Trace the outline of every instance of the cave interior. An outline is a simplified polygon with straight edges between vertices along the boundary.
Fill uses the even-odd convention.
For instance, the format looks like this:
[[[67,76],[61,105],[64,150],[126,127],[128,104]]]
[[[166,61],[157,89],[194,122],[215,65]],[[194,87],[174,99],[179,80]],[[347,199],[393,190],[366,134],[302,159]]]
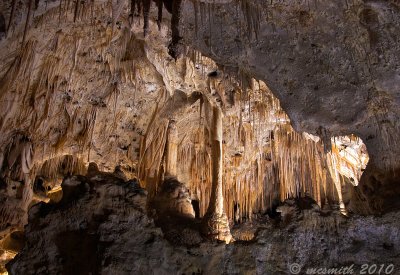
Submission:
[[[354,274],[328,272],[348,269],[356,274],[400,274],[400,3],[395,0],[312,1],[212,0],[2,0],[0,9],[0,274]]]

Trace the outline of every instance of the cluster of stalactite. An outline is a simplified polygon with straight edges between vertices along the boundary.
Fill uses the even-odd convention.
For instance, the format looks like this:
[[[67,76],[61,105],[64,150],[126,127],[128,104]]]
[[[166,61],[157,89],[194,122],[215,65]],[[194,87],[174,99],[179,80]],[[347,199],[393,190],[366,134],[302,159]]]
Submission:
[[[51,189],[55,186],[60,185],[62,180],[65,176],[74,175],[84,175],[87,169],[84,160],[76,156],[70,155],[62,155],[52,158],[48,159],[42,162],[38,162],[35,166],[34,175],[47,183],[49,183],[45,186],[47,190]]]
[[[157,127],[148,128],[152,130],[148,132],[142,140],[141,147],[140,160],[138,164],[138,174],[149,193],[152,197],[156,194],[163,176],[164,168],[162,164],[167,138],[168,123],[167,119],[157,123]]]
[[[344,137],[328,140],[329,144],[325,146],[320,138],[295,132],[290,124],[290,120],[281,108],[279,102],[263,82],[246,79],[240,73],[233,78],[210,79],[205,94],[214,95],[226,114],[223,120],[224,137],[223,148],[223,167],[224,207],[230,220],[240,221],[253,218],[255,214],[264,212],[275,204],[288,198],[307,196],[314,198],[319,205],[334,204],[343,208],[341,186],[344,177],[348,177],[340,167],[347,161],[347,167],[353,171],[352,175],[359,179],[368,159],[365,148],[360,139],[353,137]],[[180,135],[177,151],[177,177],[187,185],[191,191],[193,199],[200,201],[200,216],[206,215],[212,190],[212,150],[210,142],[210,110],[207,104],[199,102],[191,106],[198,111],[198,121]],[[156,164],[156,168],[147,165],[148,170],[142,175],[147,187],[155,193],[162,182],[165,171],[165,149],[168,145],[168,120],[162,120],[158,126],[153,128],[150,140],[151,146],[144,147],[148,155],[144,158],[147,163]],[[363,148],[364,157],[360,151],[353,153],[353,163],[349,162],[337,149],[337,141],[339,140],[348,139],[348,144],[357,144]],[[229,101],[225,90],[229,87],[235,87],[233,99]],[[190,62],[201,63],[204,58],[195,52]],[[179,129],[185,129],[185,122],[178,122]],[[235,84],[227,85],[227,81],[235,82],[235,79],[241,79]],[[326,148],[332,146],[333,150],[328,152]],[[354,161],[361,161],[363,165],[354,163]]]
[[[1,189],[6,181],[6,190],[1,190],[0,199],[6,201],[0,205],[0,239],[14,229],[21,230],[26,222],[28,208],[35,202],[52,200],[52,192],[59,192],[63,177],[73,174],[85,174],[88,163],[95,160],[103,171],[111,171],[119,164],[124,164],[124,172],[130,179],[143,171],[150,169],[154,166],[146,162],[135,164],[140,159],[139,144],[146,131],[149,116],[140,114],[154,107],[154,102],[167,94],[165,89],[148,91],[148,86],[162,87],[162,78],[146,56],[145,44],[129,27],[131,23],[126,23],[127,15],[122,15],[123,1],[118,5],[109,2],[101,3],[62,0],[59,7],[35,16],[33,11],[27,15],[26,29],[21,43],[22,35],[18,36],[18,25],[14,26],[15,36],[9,33],[8,38],[12,45],[16,45],[15,50],[2,57],[6,62],[0,66],[0,132],[5,133],[0,139]],[[58,21],[61,29],[54,31],[54,24]],[[111,14],[112,24],[107,23],[109,18],[105,13]],[[160,165],[155,157],[154,167]],[[165,54],[158,59],[165,61]],[[14,129],[21,129],[16,134]],[[159,140],[157,131],[155,139]],[[35,28],[29,29],[33,23]],[[163,124],[156,120],[155,124]],[[14,22],[11,15],[10,22]]]
[[[289,198],[308,195],[314,198],[319,205],[331,202],[338,202],[338,191],[330,173],[328,159],[322,144],[306,138],[292,130],[288,119],[279,122],[279,109],[274,109],[272,105],[266,105],[267,110],[272,111],[271,118],[255,119],[260,122],[241,122],[237,116],[225,117],[224,124],[224,174],[223,179],[225,208],[230,219],[240,221],[244,219],[251,219],[255,213],[263,213],[275,203]],[[194,195],[200,202],[200,212],[203,216],[207,210],[211,189],[211,167],[210,150],[207,140],[208,130],[201,126],[193,135],[196,142],[184,144],[179,148],[178,163],[182,165],[181,171],[187,169],[191,174],[187,183]],[[265,121],[272,121],[276,120],[274,127],[265,133]],[[278,102],[269,94],[276,108],[280,108]],[[251,115],[257,115],[256,110],[252,108]]]
[[[172,57],[176,58],[180,56],[184,53],[182,42],[182,35],[179,26],[181,19],[181,8],[182,0],[154,0],[158,9],[158,16],[157,21],[158,27],[160,30],[163,17],[163,6],[171,15],[171,42],[169,46],[169,52]],[[242,0],[238,0],[231,4],[234,4],[241,7],[242,12],[241,16],[242,20],[237,21],[246,23],[237,27],[241,30],[241,34],[248,39],[254,38],[258,40],[258,36],[262,14],[259,5],[254,1]],[[213,16],[212,17],[213,10],[210,4],[205,1],[193,1],[195,21],[195,29],[197,33],[199,24],[209,24],[211,30],[211,26],[215,24],[212,20]],[[144,25],[143,27],[145,37],[149,30],[149,17],[152,0],[131,0],[131,16],[143,14]]]
[[[121,14],[128,3],[130,13],[129,16],[130,24],[137,17],[143,17],[143,33],[145,38],[149,32],[150,16],[153,1],[157,9],[157,24],[160,31],[163,18],[163,10],[165,9],[171,16],[171,41],[169,45],[169,54],[175,59],[184,54],[184,47],[182,41],[182,34],[179,26],[181,19],[181,8],[182,0],[114,0],[103,3],[103,11],[110,9],[112,21],[111,28],[120,27],[117,23]],[[88,21],[93,25],[96,20],[96,5],[95,1],[64,0],[59,0],[58,8],[52,11],[58,17],[59,23],[67,21],[77,22],[78,21]],[[260,21],[263,15],[257,2],[245,0],[238,0],[234,2],[243,12],[241,16],[242,20],[237,21],[246,23],[237,27],[241,30],[242,36],[248,39],[258,39],[258,35],[260,26]],[[212,9],[209,3],[200,1],[193,1],[196,22],[196,31],[199,24],[208,24],[213,25],[212,18]],[[26,40],[27,33],[40,4],[40,0],[27,0],[26,6],[26,10],[22,11],[25,20],[22,41],[22,46]],[[17,0],[11,1],[8,21],[6,27],[6,34],[10,32],[17,24],[14,17],[17,11]],[[44,8],[46,11],[48,3],[45,0]],[[36,19],[42,16],[40,14]],[[268,18],[268,11],[266,15]]]
[[[241,71],[232,76],[213,78],[223,72],[214,72],[209,78],[204,94],[219,103],[226,114],[224,118],[223,166],[224,206],[229,218],[239,222],[245,219],[251,219],[256,213],[262,213],[275,204],[288,198],[302,196],[311,196],[321,206],[329,203],[339,205],[344,208],[342,200],[341,187],[345,177],[352,178],[342,168],[347,167],[357,183],[368,160],[365,146],[360,139],[352,136],[329,139],[321,139],[306,133],[300,134],[294,131],[287,116],[281,108],[279,102],[264,83],[250,79]],[[197,112],[197,122],[178,122],[178,129],[188,129],[180,134],[177,151],[177,177],[187,185],[191,191],[193,199],[200,201],[200,216],[206,215],[212,190],[212,155],[210,139],[210,110],[207,105],[199,102],[192,106]],[[151,168],[145,174],[146,186],[156,193],[165,173],[165,151],[159,149],[168,147],[168,121],[163,119],[162,127],[154,127],[152,136],[160,138],[159,142],[152,138],[152,149],[148,151],[147,162],[160,164],[157,169]],[[196,52],[192,52],[189,60],[203,71],[211,61]],[[347,146],[361,148],[361,150],[345,153],[338,149],[339,140],[347,140]],[[232,95],[226,92],[231,89]],[[331,151],[326,149],[332,147]]]
[[[139,105],[140,98],[135,98],[139,90],[144,90],[143,81],[139,79],[141,73],[149,73],[135,64],[134,59],[138,59],[144,55],[143,49],[136,49],[137,43],[134,36],[126,29],[117,33],[112,33],[111,26],[105,26],[100,22],[93,22],[93,25],[85,25],[84,23],[90,23],[92,18],[85,18],[83,10],[77,17],[83,21],[85,28],[76,30],[69,34],[57,32],[50,38],[45,48],[50,52],[41,58],[40,54],[42,46],[34,39],[26,41],[22,47],[11,53],[6,64],[0,68],[1,76],[0,99],[3,107],[1,111],[0,124],[0,130],[5,133],[9,132],[13,129],[22,129],[28,138],[34,137],[33,144],[37,152],[35,161],[42,161],[50,156],[55,157],[62,155],[77,155],[89,163],[91,155],[95,154],[92,141],[96,123],[100,112],[109,111],[113,114],[110,119],[112,123],[103,120],[102,142],[118,144],[118,136],[111,137],[106,134],[118,130],[118,122],[125,117],[124,123],[129,124],[130,118],[137,116],[136,114],[126,117],[127,110],[118,110],[119,105],[126,104],[120,101],[121,86],[134,90],[133,97],[134,104]],[[57,19],[56,9],[40,16],[36,19],[38,28],[47,28],[46,22]],[[71,17],[70,9],[72,1],[62,2],[61,17]],[[100,4],[94,8],[94,12],[98,13],[107,8],[107,4]],[[127,159],[132,158],[133,148],[128,148]],[[96,35],[95,45],[91,45],[91,35]],[[92,83],[90,88],[81,86],[83,82]],[[111,43],[112,37],[119,38]],[[82,77],[83,71],[89,75]],[[134,126],[128,125],[134,130]],[[85,8],[81,7],[77,11]],[[141,132],[141,128],[136,131]]]
[[[61,0],[59,7],[35,17],[34,22],[36,29],[48,30],[47,22],[74,23],[77,27],[67,34],[62,31],[55,32],[45,46],[30,37],[28,26],[23,34],[22,46],[8,56],[6,64],[0,68],[0,100],[3,107],[0,111],[0,132],[8,133],[13,129],[23,129],[23,137],[16,135],[10,144],[2,144],[2,172],[14,175],[3,175],[15,180],[25,181],[28,192],[24,205],[28,205],[32,196],[31,191],[37,177],[41,177],[52,187],[58,185],[63,175],[84,173],[84,168],[94,157],[136,168],[136,174],[149,191],[150,197],[156,194],[170,164],[165,160],[168,153],[170,125],[176,124],[177,167],[174,174],[190,188],[194,200],[199,200],[201,217],[206,213],[212,191],[211,106],[218,106],[224,114],[223,123],[223,177],[225,209],[230,219],[252,218],[253,213],[265,212],[275,201],[306,194],[311,196],[321,205],[328,201],[339,201],[340,169],[341,158],[334,158],[340,154],[334,146],[331,155],[324,152],[322,142],[315,142],[293,131],[289,120],[265,84],[251,79],[243,72],[225,76],[214,62],[193,51],[183,58],[184,79],[200,90],[188,96],[171,88],[167,78],[175,77],[165,66],[165,55],[145,49],[144,42],[133,35],[127,27],[132,22],[125,22],[129,16],[123,14],[125,1],[114,1],[101,3]],[[147,105],[146,112],[152,113],[149,121],[139,123],[135,111],[144,104],[144,99],[138,97],[147,89],[145,77],[153,74],[158,76],[149,80],[165,86],[161,91],[146,94],[148,101],[156,104]],[[260,16],[256,5],[243,0],[238,4],[242,5],[250,33],[257,35]],[[158,7],[165,6],[172,14],[172,41],[177,44],[180,40],[178,24],[180,1],[157,1]],[[131,1],[131,15],[142,12],[146,15],[145,32],[148,27],[148,11],[151,1]],[[139,149],[130,143],[122,144],[122,138],[116,133],[122,125],[133,130],[127,138],[141,144]],[[204,24],[211,16],[208,4],[198,2],[198,15]],[[203,76],[204,88],[193,80],[197,72]],[[362,169],[358,167],[353,169],[354,181],[358,182]],[[94,15],[111,13],[111,25],[105,19]],[[106,147],[107,156],[101,155],[98,146]],[[177,116],[167,112],[175,109],[183,110]],[[158,65],[146,63],[150,57],[157,60]],[[170,96],[179,97],[171,106]],[[102,170],[114,169],[98,163]],[[32,18],[28,12],[26,27]],[[161,24],[162,12],[157,22]],[[45,49],[48,54],[40,56]],[[123,95],[126,90],[134,92]],[[123,102],[132,99],[133,103]]]
[[[237,10],[242,10],[242,13],[235,15],[238,17],[237,24],[237,28],[240,32],[242,36],[241,38],[245,38],[249,39],[253,38],[258,39],[258,35],[260,26],[260,22],[264,13],[257,2],[258,1],[240,0],[235,1],[230,1],[229,5],[235,5],[237,8]],[[192,1],[193,7],[193,15],[195,19],[194,26],[196,35],[201,25],[208,24],[212,28],[218,28],[217,22],[213,22],[214,14],[214,8],[220,4],[227,4],[223,1]],[[268,12],[266,12],[265,16],[268,16]],[[211,36],[212,31],[210,31]]]
[[[172,57],[177,58],[182,54],[183,49],[181,43],[182,38],[179,29],[179,24],[181,16],[181,4],[182,0],[154,0],[158,10],[157,15],[157,24],[160,31],[163,18],[163,11],[164,7],[171,15],[171,42],[169,46],[169,52]],[[127,3],[125,2],[129,2],[130,10],[129,18],[131,23],[135,17],[143,16],[143,33],[145,38],[149,32],[150,14],[153,0],[131,0],[127,1],[121,0],[114,0],[112,1],[108,1],[106,5],[110,5],[112,13],[112,29],[116,24]],[[89,18],[95,20],[94,1],[82,1],[60,0],[59,7],[59,20],[68,20],[68,15],[72,16],[71,20],[75,21]],[[32,7],[31,1],[29,1],[26,23],[27,27],[29,24]],[[11,13],[9,26],[11,25],[12,19],[12,15]],[[25,41],[26,33],[25,29],[23,41]],[[37,4],[35,6],[37,9]]]
[[[1,201],[9,201],[0,205],[0,238],[12,228],[22,228],[26,222],[27,212],[32,203],[42,200],[48,201],[50,193],[59,189],[63,177],[73,174],[85,174],[87,165],[93,158],[102,156],[93,140],[95,137],[101,145],[107,144],[111,153],[107,159],[112,166],[106,163],[98,163],[103,170],[112,170],[123,158],[129,171],[133,172],[133,161],[135,157],[135,148],[125,141],[134,139],[137,133],[130,120],[138,114],[127,115],[128,109],[118,110],[125,102],[120,102],[121,85],[132,91],[142,90],[142,82],[138,81],[138,66],[134,66],[134,60],[144,56],[144,51],[131,49],[137,45],[135,38],[128,30],[113,31],[111,25],[104,26],[102,21],[94,21],[94,13],[99,14],[110,8],[107,3],[95,5],[77,0],[78,9],[72,9],[73,1],[61,1],[60,7],[36,16],[34,22],[36,29],[27,29],[24,33],[21,47],[21,34],[9,35],[10,43],[18,46],[6,56],[2,56],[4,63],[0,67],[0,133],[0,159]],[[45,33],[52,27],[49,23],[58,21],[62,23],[76,21],[77,28],[71,25],[72,32],[54,31],[38,39],[37,29]],[[131,130],[128,138],[119,138],[120,123]],[[110,43],[116,35],[119,39]],[[28,20],[33,18],[32,14],[28,15]],[[100,123],[95,131],[96,122]],[[13,19],[11,15],[10,20],[12,26]],[[92,44],[94,34],[96,38]]]

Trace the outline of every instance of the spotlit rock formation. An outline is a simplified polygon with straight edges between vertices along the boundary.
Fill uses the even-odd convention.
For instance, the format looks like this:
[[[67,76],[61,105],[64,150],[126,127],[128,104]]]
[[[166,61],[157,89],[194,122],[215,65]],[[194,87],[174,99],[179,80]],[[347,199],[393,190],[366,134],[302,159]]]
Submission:
[[[248,1],[183,1],[181,26],[186,43],[210,57],[222,66],[232,68],[266,82],[270,88],[278,98],[296,130],[319,135],[326,140],[333,136],[355,134],[365,142],[371,159],[357,192],[361,199],[368,201],[358,210],[365,213],[385,211],[399,207],[394,201],[399,193],[399,123],[399,82],[400,34],[397,27],[400,23],[399,3],[396,1]]]
[[[195,214],[191,201],[190,193],[187,187],[173,178],[167,178],[162,184],[161,189],[156,197],[154,201],[154,205],[158,213],[157,214],[161,216],[170,214],[171,215],[180,215],[189,217],[194,218]]]
[[[375,254],[386,264],[397,264],[399,193],[399,60],[398,3],[389,1],[334,1],[253,1],[245,0],[207,1],[129,1],[24,1],[12,0],[0,2],[0,246],[1,268],[23,248],[7,268],[11,274],[74,272],[78,266],[83,273],[134,272],[215,272],[286,273],[289,263],[297,262],[302,266],[373,263]],[[313,206],[304,208],[303,198],[308,198]],[[224,245],[211,242],[217,240],[232,244]],[[253,240],[249,247],[239,242]],[[384,215],[362,217],[357,214]]]

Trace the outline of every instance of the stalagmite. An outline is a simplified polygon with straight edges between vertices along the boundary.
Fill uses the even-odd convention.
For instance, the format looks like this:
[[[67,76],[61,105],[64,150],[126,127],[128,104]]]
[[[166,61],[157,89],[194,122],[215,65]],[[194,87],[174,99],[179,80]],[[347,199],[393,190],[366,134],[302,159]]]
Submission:
[[[212,160],[212,188],[209,206],[203,220],[203,233],[207,236],[228,243],[231,241],[232,237],[230,233],[229,222],[224,209],[223,184],[223,174],[222,141],[223,128],[222,127],[222,112],[218,106],[212,106],[213,113],[212,118],[211,142],[212,146],[211,148]]]
[[[178,138],[178,133],[175,121],[170,121],[168,127],[167,138],[166,159],[166,167],[165,172],[166,176],[177,177],[177,160]]]

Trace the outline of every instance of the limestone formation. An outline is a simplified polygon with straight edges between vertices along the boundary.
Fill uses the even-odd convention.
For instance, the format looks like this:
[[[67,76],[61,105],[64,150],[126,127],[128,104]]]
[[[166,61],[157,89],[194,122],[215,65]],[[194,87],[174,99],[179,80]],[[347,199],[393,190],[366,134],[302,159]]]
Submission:
[[[370,163],[362,180],[359,192],[362,200],[370,202],[380,200],[379,204],[364,203],[364,209],[353,209],[363,213],[380,212],[388,208],[380,194],[367,191],[384,185],[398,196],[397,190],[391,189],[393,180],[399,182],[399,106],[398,96],[399,82],[400,35],[396,27],[400,21],[399,4],[395,1],[313,1],[242,1],[228,0],[226,1],[183,1],[181,30],[185,30],[183,36],[186,43],[202,53],[214,59],[220,66],[243,72],[266,82],[273,92],[278,98],[296,130],[313,134],[324,133],[326,138],[354,134],[360,137],[366,144],[370,158]],[[387,176],[377,179],[372,174],[386,174]]]
[[[158,193],[154,200],[154,207],[156,208],[158,216],[172,215],[175,216],[183,216],[191,218],[195,218],[195,213],[191,201],[191,196],[189,191],[187,187],[183,184],[178,181],[174,178],[169,177],[164,180],[161,186],[161,189]]]
[[[42,203],[30,208],[30,221],[26,229],[26,243],[22,251],[6,266],[10,274],[65,273],[115,273],[146,274],[156,272],[160,274],[172,273],[219,274],[225,273],[276,274],[289,274],[291,264],[297,263],[305,273],[306,268],[324,267],[353,266],[354,275],[360,271],[363,264],[373,265],[378,262],[390,271],[391,264],[396,267],[390,274],[398,273],[400,239],[399,212],[387,213],[381,217],[357,217],[346,218],[336,211],[322,211],[313,201],[289,201],[284,204],[288,212],[297,214],[284,222],[268,218],[254,222],[260,227],[250,243],[238,242],[231,244],[204,242],[197,246],[185,247],[175,247],[164,239],[163,233],[146,214],[146,196],[136,192],[128,186],[118,186],[114,184],[94,185],[92,192],[86,192],[72,204],[62,205],[48,205]],[[181,237],[185,234],[182,230]]]
[[[174,121],[170,121],[168,126],[167,135],[166,162],[166,167],[165,174],[168,176],[176,177],[177,175],[177,168],[178,162],[177,164],[178,156],[177,158],[179,138],[175,123]]]
[[[208,208],[203,220],[203,231],[207,236],[229,243],[232,238],[229,227],[229,222],[224,209],[223,184],[223,170],[222,147],[223,132],[222,123],[222,112],[219,107],[213,105],[212,112],[212,126],[210,139],[212,144],[211,148],[212,178],[212,187],[210,200]]]
[[[398,1],[361,1],[165,0],[45,0],[4,0],[0,5],[0,274],[23,274],[167,274],[287,274],[291,263],[297,263],[305,274],[306,268],[354,265],[357,274],[364,265],[381,264],[388,275],[398,273],[400,190],[399,142],[400,32],[400,12]]]

